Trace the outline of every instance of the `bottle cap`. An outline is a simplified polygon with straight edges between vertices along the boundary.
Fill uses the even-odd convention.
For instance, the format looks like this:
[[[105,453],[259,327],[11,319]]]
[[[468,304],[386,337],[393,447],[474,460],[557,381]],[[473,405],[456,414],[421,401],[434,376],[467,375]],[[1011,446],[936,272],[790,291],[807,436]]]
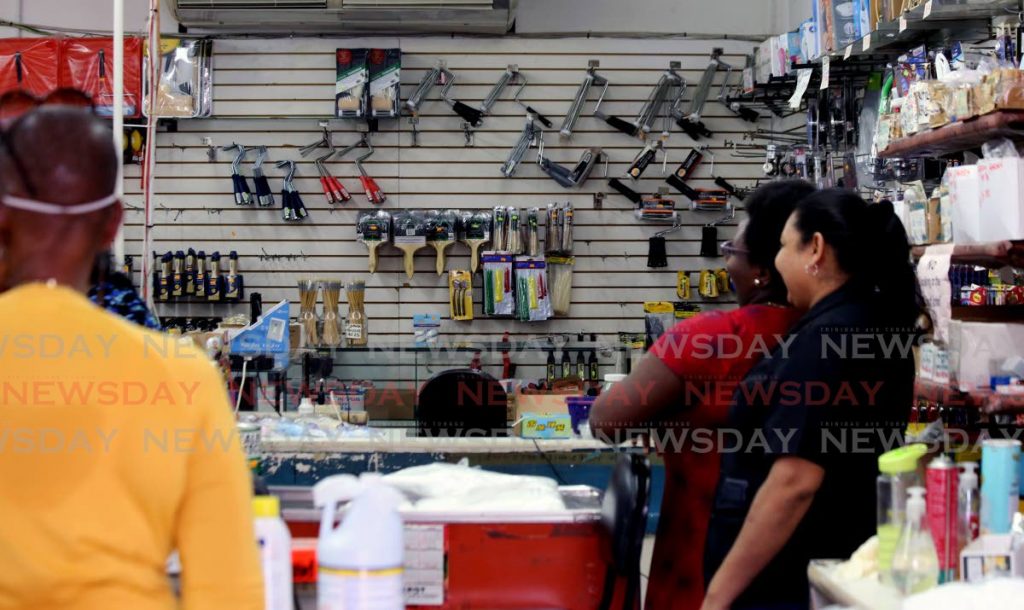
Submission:
[[[978,487],[978,477],[977,473],[978,463],[974,462],[964,462],[959,465],[964,467],[959,479],[959,486],[964,489],[972,489],[976,490]]]
[[[925,495],[926,492],[924,488],[916,486],[908,489],[908,498],[906,506],[907,515],[909,520],[917,520],[924,516],[926,510]]]
[[[878,458],[879,470],[885,474],[898,474],[916,471],[920,459],[927,453],[927,446],[923,444],[912,444],[888,452],[883,454]]]
[[[257,496],[253,498],[252,505],[255,518],[276,518],[280,516],[280,501],[278,497],[274,496]]]

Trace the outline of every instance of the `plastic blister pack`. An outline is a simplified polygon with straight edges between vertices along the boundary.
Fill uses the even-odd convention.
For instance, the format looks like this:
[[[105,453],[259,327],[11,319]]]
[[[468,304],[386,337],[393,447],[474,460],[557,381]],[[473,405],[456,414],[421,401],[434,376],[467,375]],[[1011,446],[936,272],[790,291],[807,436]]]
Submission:
[[[159,79],[156,85],[156,116],[162,118],[198,118],[212,116],[212,41],[165,38],[160,41],[160,60]],[[143,48],[143,114],[149,115],[149,97],[154,89],[148,79],[148,48]]]

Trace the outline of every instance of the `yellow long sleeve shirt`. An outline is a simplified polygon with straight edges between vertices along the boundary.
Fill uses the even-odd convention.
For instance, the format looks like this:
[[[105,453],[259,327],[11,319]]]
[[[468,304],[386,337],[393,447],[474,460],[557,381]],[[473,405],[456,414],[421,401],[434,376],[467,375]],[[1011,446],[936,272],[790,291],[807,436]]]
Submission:
[[[263,609],[263,592],[251,511],[251,484],[221,377],[205,355],[187,342],[140,328],[94,306],[82,294],[60,287],[32,283],[0,295],[0,610],[166,610],[178,607],[165,574],[165,561],[173,549],[179,550],[182,564],[181,607],[190,610],[240,610]]]

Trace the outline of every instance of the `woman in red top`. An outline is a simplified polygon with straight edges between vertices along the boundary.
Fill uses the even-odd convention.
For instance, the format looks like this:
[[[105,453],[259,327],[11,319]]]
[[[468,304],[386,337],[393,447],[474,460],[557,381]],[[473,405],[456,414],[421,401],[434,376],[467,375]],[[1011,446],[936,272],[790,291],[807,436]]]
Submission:
[[[665,487],[646,595],[647,610],[699,610],[704,596],[702,557],[719,470],[719,436],[717,427],[726,423],[734,389],[752,366],[780,343],[801,313],[787,306],[787,290],[774,264],[782,231],[797,202],[814,191],[814,186],[802,181],[780,181],[758,188],[745,202],[747,217],[732,240],[721,247],[740,307],[730,311],[712,311],[681,322],[660,338],[628,378],[597,400],[590,413],[590,423],[596,437],[616,444],[649,432],[655,449],[665,457]],[[724,435],[721,440],[729,451],[731,437]]]

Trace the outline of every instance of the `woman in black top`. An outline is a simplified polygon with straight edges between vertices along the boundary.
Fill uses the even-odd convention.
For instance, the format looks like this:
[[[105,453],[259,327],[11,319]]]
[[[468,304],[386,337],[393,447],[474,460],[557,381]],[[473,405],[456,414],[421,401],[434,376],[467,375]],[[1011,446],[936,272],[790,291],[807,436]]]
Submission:
[[[905,230],[888,202],[870,206],[848,190],[819,191],[799,203],[783,232],[776,264],[787,286],[791,304],[808,312],[792,331],[791,340],[751,370],[735,395],[729,421],[745,440],[738,451],[725,450],[706,547],[705,568],[709,583],[703,610],[739,609],[800,609],[808,607],[807,565],[814,558],[846,558],[874,533],[877,455],[900,444],[913,399],[914,366],[912,349],[921,302]]]

